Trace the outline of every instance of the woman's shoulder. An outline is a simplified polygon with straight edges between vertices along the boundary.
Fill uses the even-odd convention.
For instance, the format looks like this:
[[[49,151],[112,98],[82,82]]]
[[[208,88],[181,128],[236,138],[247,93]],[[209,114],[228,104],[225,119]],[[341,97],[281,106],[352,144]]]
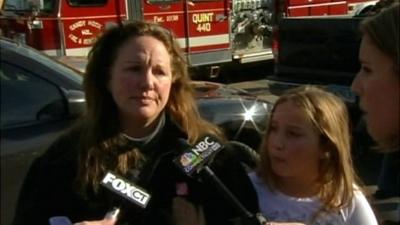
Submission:
[[[77,155],[77,149],[82,131],[81,127],[74,126],[70,128],[61,134],[55,140],[44,153],[39,159],[44,163],[58,163],[56,164],[62,163],[62,164],[66,163],[70,163],[72,159]]]
[[[75,169],[76,162],[77,156],[74,152],[74,145],[76,145],[76,131],[70,130],[68,132],[64,133],[57,138],[44,153],[35,159],[31,164],[25,179],[24,184],[25,188],[29,190],[32,188],[52,186],[51,182],[60,182],[59,179],[68,180],[66,175],[73,176]]]

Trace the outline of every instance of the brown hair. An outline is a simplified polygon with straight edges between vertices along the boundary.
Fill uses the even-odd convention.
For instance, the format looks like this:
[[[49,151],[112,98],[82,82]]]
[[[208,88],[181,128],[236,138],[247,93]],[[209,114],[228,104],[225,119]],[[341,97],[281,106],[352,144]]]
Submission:
[[[399,33],[400,27],[400,19],[399,15],[400,11],[400,4],[399,0],[387,0],[383,5],[376,15],[367,18],[362,21],[360,28],[363,34],[368,36],[374,45],[381,51],[391,59],[393,60],[394,72],[394,76],[396,76],[399,85],[400,79],[400,37]],[[376,148],[381,150],[388,151],[394,150],[399,148],[399,135],[392,136],[394,137],[389,137],[385,140],[378,141]]]
[[[350,124],[347,109],[343,101],[338,97],[333,94],[316,87],[308,86],[303,86],[289,90],[285,93],[277,100],[271,113],[271,117],[273,116],[276,108],[281,104],[288,101],[292,102],[305,112],[309,120],[315,129],[320,135],[320,144],[327,147],[327,158],[321,159],[320,164],[320,168],[318,181],[320,186],[318,196],[324,204],[323,210],[331,211],[336,210],[350,203],[354,192],[354,185],[358,179],[355,174],[353,167],[351,156]],[[276,188],[276,177],[273,173],[269,162],[269,158],[267,148],[267,141],[270,131],[270,126],[269,124],[262,142],[260,152],[261,156],[261,160],[258,172],[272,190]]]
[[[115,151],[123,142],[120,136],[120,127],[117,107],[111,95],[107,89],[107,85],[110,79],[110,71],[122,45],[132,38],[142,36],[151,36],[162,42],[171,56],[172,82],[170,95],[166,106],[164,110],[169,116],[188,136],[189,143],[194,143],[203,133],[210,133],[224,139],[222,133],[218,127],[201,118],[194,98],[186,61],[180,48],[171,32],[156,24],[140,21],[134,21],[110,29],[100,36],[90,51],[83,84],[86,97],[87,110],[79,125],[82,129],[82,134],[79,143],[79,158],[77,184],[84,189],[89,185],[96,191],[101,178],[107,170],[115,170],[123,174],[130,168],[134,167],[141,157],[137,149],[120,154]]]
[[[399,15],[400,11],[400,5],[399,1],[393,0],[389,5],[389,7],[383,9],[378,13],[376,15],[365,18],[360,25],[360,28],[363,34],[365,34],[369,36],[374,44],[384,53],[392,59],[394,63],[396,75],[399,76],[400,52],[400,47],[399,40],[400,38],[399,33],[400,25],[399,27],[400,19]]]

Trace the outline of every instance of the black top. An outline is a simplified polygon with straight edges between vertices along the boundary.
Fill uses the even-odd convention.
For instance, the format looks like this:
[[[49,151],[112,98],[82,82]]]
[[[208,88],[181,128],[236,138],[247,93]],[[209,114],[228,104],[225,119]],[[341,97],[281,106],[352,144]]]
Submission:
[[[173,224],[171,207],[173,199],[178,196],[182,196],[195,205],[203,207],[207,225],[217,225],[232,224],[232,220],[240,215],[223,196],[213,184],[202,179],[188,177],[173,163],[173,159],[178,156],[182,149],[179,139],[187,136],[174,123],[167,119],[165,126],[153,139],[142,148],[149,158],[140,172],[140,179],[135,182],[151,194],[151,199],[146,208],[142,209],[134,204],[125,200],[103,187],[97,192],[83,195],[74,187],[74,182],[77,175],[77,158],[78,154],[76,146],[80,131],[72,130],[60,138],[49,148],[47,152],[34,161],[25,180],[21,190],[13,225],[47,225],[49,217],[58,216],[66,216],[74,223],[81,221],[96,220],[102,219],[107,211],[116,206],[121,206],[121,212],[117,224],[132,225],[154,225]],[[241,150],[235,145],[227,144],[225,148],[218,153],[211,165],[212,169],[215,173],[247,209],[253,213],[258,212],[258,206],[256,194],[237,154]],[[182,187],[186,187],[184,192],[182,194]]]

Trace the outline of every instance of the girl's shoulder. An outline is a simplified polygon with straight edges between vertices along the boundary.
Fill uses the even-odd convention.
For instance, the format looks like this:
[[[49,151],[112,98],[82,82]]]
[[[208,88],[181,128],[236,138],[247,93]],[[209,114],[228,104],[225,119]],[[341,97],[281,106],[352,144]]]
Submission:
[[[362,190],[359,186],[355,185],[354,190],[354,194],[350,204],[349,204],[341,210],[344,218],[348,221],[348,224],[361,225],[378,225],[377,220],[373,210],[371,206],[370,205],[369,201]]]

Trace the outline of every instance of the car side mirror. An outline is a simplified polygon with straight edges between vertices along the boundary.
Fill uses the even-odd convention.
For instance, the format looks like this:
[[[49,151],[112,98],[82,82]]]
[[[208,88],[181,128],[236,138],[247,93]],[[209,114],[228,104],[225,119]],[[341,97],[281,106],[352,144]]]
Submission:
[[[49,103],[43,107],[38,111],[36,115],[36,119],[39,121],[46,121],[53,120],[61,118],[65,116],[65,105],[62,99],[58,99],[54,101]]]
[[[86,104],[85,103],[85,95],[83,91],[77,90],[67,90],[66,93],[66,99],[67,97],[69,115],[73,117],[77,117],[83,114],[85,111]]]

